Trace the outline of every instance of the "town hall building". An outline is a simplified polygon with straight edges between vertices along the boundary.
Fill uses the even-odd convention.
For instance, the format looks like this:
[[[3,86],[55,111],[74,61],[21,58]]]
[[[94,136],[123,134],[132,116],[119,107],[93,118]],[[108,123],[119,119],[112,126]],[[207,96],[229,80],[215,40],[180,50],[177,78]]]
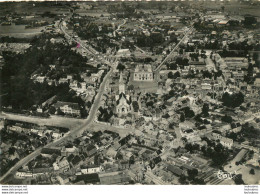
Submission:
[[[134,76],[133,80],[136,81],[153,81],[153,79],[154,79],[151,65],[145,64],[138,64],[140,65],[136,65],[134,72]]]

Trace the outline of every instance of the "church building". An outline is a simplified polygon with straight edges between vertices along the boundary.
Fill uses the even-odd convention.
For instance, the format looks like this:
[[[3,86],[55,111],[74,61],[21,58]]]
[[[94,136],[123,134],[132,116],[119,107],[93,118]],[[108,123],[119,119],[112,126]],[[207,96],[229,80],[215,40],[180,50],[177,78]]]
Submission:
[[[116,112],[120,115],[125,115],[131,112],[132,110],[131,99],[129,95],[126,95],[124,79],[123,81],[123,75],[121,71],[120,75],[119,84],[119,93],[120,94],[116,95],[116,101],[117,103],[116,108]]]

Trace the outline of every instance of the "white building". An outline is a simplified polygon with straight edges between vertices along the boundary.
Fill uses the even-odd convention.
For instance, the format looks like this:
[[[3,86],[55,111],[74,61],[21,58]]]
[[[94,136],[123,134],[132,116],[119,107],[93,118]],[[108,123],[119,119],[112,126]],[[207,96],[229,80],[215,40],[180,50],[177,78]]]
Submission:
[[[122,49],[118,50],[118,51],[116,55],[116,57],[130,57],[131,55],[131,53],[129,49]]]
[[[57,109],[60,108],[60,109],[63,113],[68,114],[80,116],[80,109],[78,104],[77,103],[65,102],[58,101],[55,105],[54,103],[54,107]]]
[[[84,167],[81,169],[81,173],[84,174],[90,174],[97,173],[101,172],[101,167],[99,166],[86,166],[88,167]]]
[[[153,81],[153,74],[151,65],[143,64],[145,65],[137,65],[134,72],[134,81]]]

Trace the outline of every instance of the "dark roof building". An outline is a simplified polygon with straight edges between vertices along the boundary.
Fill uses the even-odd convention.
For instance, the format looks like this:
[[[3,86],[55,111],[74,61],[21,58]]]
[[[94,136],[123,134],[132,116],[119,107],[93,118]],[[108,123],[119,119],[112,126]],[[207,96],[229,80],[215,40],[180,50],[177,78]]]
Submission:
[[[178,176],[179,176],[183,174],[183,170],[176,166],[170,165],[167,166],[167,170],[168,170],[174,174]]]
[[[61,155],[61,150],[54,148],[42,148],[41,153],[43,154],[47,154],[51,155],[54,154]]]
[[[96,184],[100,183],[100,181],[99,177],[97,173],[92,173],[94,174],[88,174],[78,175],[73,183],[78,183],[76,182],[84,181],[85,184]]]

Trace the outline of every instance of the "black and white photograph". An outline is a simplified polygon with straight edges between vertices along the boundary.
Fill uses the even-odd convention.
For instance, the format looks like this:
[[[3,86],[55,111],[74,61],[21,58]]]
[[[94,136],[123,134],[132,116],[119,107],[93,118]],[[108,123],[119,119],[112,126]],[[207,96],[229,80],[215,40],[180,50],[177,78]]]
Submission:
[[[187,186],[198,185],[202,188],[211,185],[218,187],[242,185],[243,193],[247,193],[246,189],[251,185],[256,194],[260,181],[260,0],[200,1],[178,1],[9,1],[0,1],[0,182],[2,186],[2,192],[11,185],[17,185],[17,189],[27,185],[85,185],[85,194],[89,185],[154,185]]]

